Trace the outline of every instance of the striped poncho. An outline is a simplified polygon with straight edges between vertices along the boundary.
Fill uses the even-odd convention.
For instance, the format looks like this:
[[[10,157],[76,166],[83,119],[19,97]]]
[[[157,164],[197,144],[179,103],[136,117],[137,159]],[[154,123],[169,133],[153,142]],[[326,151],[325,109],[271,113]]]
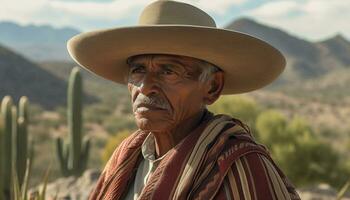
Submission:
[[[153,199],[157,200],[200,199],[208,200],[213,199],[244,200],[280,200],[289,199],[293,200],[300,199],[294,188],[283,173],[273,162],[265,148],[254,141],[249,131],[240,121],[224,115],[213,116],[209,111],[199,126],[166,154],[148,180],[140,195],[139,200]],[[90,196],[90,200],[116,200],[124,198],[134,180],[137,168],[142,158],[141,151],[141,145],[149,133],[141,131],[136,131],[119,145],[110,159],[100,177],[95,189]]]

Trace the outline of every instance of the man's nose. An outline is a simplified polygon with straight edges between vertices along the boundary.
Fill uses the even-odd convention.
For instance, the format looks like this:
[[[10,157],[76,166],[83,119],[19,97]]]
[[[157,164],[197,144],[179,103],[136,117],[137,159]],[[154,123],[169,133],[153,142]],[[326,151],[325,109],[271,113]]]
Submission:
[[[159,90],[159,83],[157,78],[157,74],[153,72],[150,72],[146,73],[139,87],[140,92],[144,94],[145,95],[157,94]]]

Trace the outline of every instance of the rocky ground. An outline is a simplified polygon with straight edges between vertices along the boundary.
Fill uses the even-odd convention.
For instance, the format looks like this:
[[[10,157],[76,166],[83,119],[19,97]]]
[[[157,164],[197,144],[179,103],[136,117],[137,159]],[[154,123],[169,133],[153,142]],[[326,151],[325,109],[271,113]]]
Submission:
[[[298,192],[302,200],[335,200],[337,195],[337,191],[329,186],[330,185],[323,184],[321,184],[317,186],[300,189],[299,188]],[[348,195],[344,197],[343,196],[342,200],[350,200],[350,196]]]
[[[56,195],[57,196],[57,200],[84,200],[88,199],[88,196],[90,192],[94,187],[97,181],[100,174],[100,171],[96,170],[87,170],[80,178],[70,177],[57,179],[56,181],[48,184],[47,187],[46,196],[45,200],[55,200]]]
[[[57,196],[57,200],[86,200],[90,192],[95,185],[100,173],[98,170],[87,170],[83,175],[83,176],[77,179],[72,177],[64,178],[57,179],[55,182],[48,184],[47,188],[46,199],[49,200],[54,200],[54,197]],[[321,184],[317,186],[300,189],[298,190],[299,196],[300,194],[302,200],[335,200],[336,198],[337,191],[325,184]],[[343,200],[350,200],[350,194],[342,199]]]

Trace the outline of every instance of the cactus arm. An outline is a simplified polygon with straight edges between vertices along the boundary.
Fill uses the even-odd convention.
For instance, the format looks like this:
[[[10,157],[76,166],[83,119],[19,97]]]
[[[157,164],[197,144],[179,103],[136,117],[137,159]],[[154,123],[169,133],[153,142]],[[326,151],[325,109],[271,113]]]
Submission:
[[[85,136],[83,143],[83,147],[81,157],[81,163],[80,174],[81,174],[85,171],[87,167],[87,163],[89,155],[90,149],[90,139],[86,137]]]
[[[4,178],[3,170],[4,160],[3,161],[4,154],[3,156],[4,150],[4,138],[3,123],[3,119],[1,115],[0,117],[0,200],[4,200],[3,193],[3,176]]]
[[[24,200],[28,199],[27,197],[28,193],[29,181],[31,176],[32,168],[32,164],[34,160],[34,142],[32,139],[31,141],[28,148],[28,156],[26,162],[26,169],[23,182],[21,186],[21,190],[22,198]]]
[[[3,142],[4,146],[3,147],[2,158],[3,162],[2,169],[2,175],[4,175],[0,177],[3,185],[3,195],[4,199],[6,199],[10,198],[10,190],[11,174],[12,164],[11,160],[12,150],[12,145],[11,147],[12,139],[12,113],[11,109],[12,105],[12,98],[9,96],[5,96],[2,101],[1,108],[1,112],[4,123],[3,126],[4,126],[3,131],[4,131],[3,136]]]
[[[60,138],[57,138],[56,141],[57,154],[58,156],[61,169],[64,176],[68,176],[69,172],[68,167],[68,156],[69,158],[68,152],[65,147],[64,141]]]
[[[11,158],[12,166],[11,170],[16,167],[17,163],[17,131],[18,127],[17,120],[17,109],[15,105],[14,104],[11,108],[12,116],[12,124],[11,147],[12,155],[11,153]],[[9,172],[11,172],[10,170]]]
[[[73,173],[72,169],[69,166],[69,160],[71,156],[71,152],[69,150],[69,144],[65,143],[64,146],[64,154],[66,159],[65,164],[66,162],[65,172],[65,176],[71,176]]]
[[[17,168],[17,176],[20,184],[21,186],[23,182],[26,169],[26,165],[28,153],[27,151],[28,145],[27,123],[23,117],[20,117],[18,120],[17,140],[17,145],[16,143],[17,150],[17,154],[16,159],[17,157],[17,164],[16,162]]]
[[[23,117],[26,122],[29,123],[29,119],[28,108],[29,101],[27,97],[26,96],[22,96],[20,99],[19,104],[19,117]]]
[[[14,132],[15,134],[17,124],[16,119],[17,110],[13,105],[11,96],[5,96],[2,101],[1,108],[1,112],[4,122],[4,132],[3,137],[2,158],[3,162],[2,169],[2,174],[1,179],[3,187],[3,191],[2,189],[4,199],[9,199],[11,198],[12,174],[15,161],[14,156],[14,147],[13,145],[15,137]]]
[[[28,156],[30,156],[28,153],[28,129],[27,127],[29,123],[28,116],[28,109],[29,101],[27,97],[23,95],[20,99],[19,104],[18,117],[17,121],[16,142],[16,163],[18,180],[21,187],[22,187],[24,179],[27,164],[27,160]]]
[[[14,199],[16,200],[20,198],[20,185],[18,179],[17,172],[16,174],[16,169],[12,169],[11,172],[13,180],[12,186],[13,184],[12,191],[11,190],[12,194],[11,194],[13,198]]]
[[[14,139],[15,156],[17,175],[20,186],[22,186],[26,169],[27,158],[28,154],[28,131],[27,127],[28,123],[28,106],[29,102],[27,97],[23,96],[20,99],[19,103],[18,118],[14,118],[14,123],[16,122],[17,124],[16,129],[17,127],[17,131],[13,134],[16,139]],[[17,116],[17,111],[16,114]]]

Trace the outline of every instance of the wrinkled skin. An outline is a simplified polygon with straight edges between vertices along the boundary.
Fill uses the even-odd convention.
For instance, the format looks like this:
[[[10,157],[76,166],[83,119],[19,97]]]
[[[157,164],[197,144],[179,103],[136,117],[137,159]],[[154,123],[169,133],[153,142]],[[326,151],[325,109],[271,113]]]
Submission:
[[[155,136],[156,142],[156,152],[159,157],[177,144],[197,126],[203,114],[206,105],[213,103],[219,96],[223,86],[223,72],[220,71],[213,74],[211,80],[204,82],[197,81],[201,71],[198,60],[193,58],[181,56],[169,55],[139,55],[131,59],[129,63],[130,67],[128,78],[128,89],[131,95],[133,110],[137,126],[142,130],[151,132]]]

